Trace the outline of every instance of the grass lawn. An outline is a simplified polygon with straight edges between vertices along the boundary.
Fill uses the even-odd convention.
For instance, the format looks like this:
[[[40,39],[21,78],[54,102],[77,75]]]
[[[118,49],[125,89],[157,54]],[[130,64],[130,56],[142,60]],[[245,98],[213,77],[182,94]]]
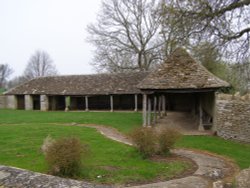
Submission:
[[[129,112],[74,112],[54,111],[46,112],[36,111],[14,110],[0,110],[0,124],[5,124],[38,123],[72,123],[72,122],[84,124],[92,124],[112,126],[113,127],[124,133],[128,133],[135,128],[141,126],[142,122],[141,113]]]
[[[44,158],[39,149],[45,137],[49,134],[55,138],[65,136],[70,136],[75,135],[80,137],[80,139],[89,145],[92,151],[92,155],[87,159],[85,169],[82,173],[82,177],[87,180],[105,183],[124,183],[132,181],[147,181],[151,179],[158,178],[166,179],[170,176],[182,170],[185,165],[178,163],[163,164],[145,160],[143,160],[133,148],[110,140],[105,138],[93,129],[89,128],[69,126],[63,126],[59,124],[76,122],[77,123],[96,124],[110,126],[116,128],[123,133],[127,133],[137,127],[141,126],[141,113],[116,112],[112,113],[108,112],[45,112],[35,111],[13,110],[0,110],[0,164],[15,166],[41,172],[47,172]],[[176,147],[194,148],[204,150],[226,156],[234,160],[242,169],[250,167],[250,144],[242,144],[230,141],[226,141],[218,137],[202,136],[184,136],[176,145]],[[97,178],[98,175],[102,175],[102,178]]]
[[[59,123],[50,124],[44,122],[72,122],[72,120],[77,120],[73,122],[84,122],[84,115],[87,115],[91,120],[91,116],[98,121],[96,122],[91,121],[87,123],[98,123],[108,121],[111,116],[107,116],[108,113],[81,113],[51,113],[16,111],[1,110],[0,113],[0,164],[13,166],[40,172],[48,172],[43,154],[41,153],[40,148],[44,139],[48,135],[54,138],[69,136],[76,136],[80,138],[82,142],[88,144],[91,151],[91,153],[84,161],[84,167],[80,178],[89,181],[111,184],[121,184],[133,182],[142,182],[156,180],[165,180],[181,172],[189,166],[185,163],[181,162],[173,162],[167,163],[155,162],[141,158],[134,148],[111,140],[106,138],[97,132],[95,129],[83,127],[69,126],[64,126]],[[128,113],[123,114],[116,114],[116,118],[123,115],[128,118]],[[24,118],[28,118],[28,123],[26,123]],[[134,113],[129,115],[134,118]],[[73,117],[68,116],[68,114],[72,114]],[[97,178],[100,174],[102,178]],[[132,120],[126,120],[127,123]],[[4,123],[5,121],[9,123]]]
[[[250,144],[246,144],[238,143],[233,141],[225,140],[219,137],[211,136],[183,136],[181,140],[180,140],[176,143],[176,147],[193,148],[201,150],[205,150],[211,152],[224,156],[228,157],[232,159],[238,164],[241,169],[248,168],[250,167]]]

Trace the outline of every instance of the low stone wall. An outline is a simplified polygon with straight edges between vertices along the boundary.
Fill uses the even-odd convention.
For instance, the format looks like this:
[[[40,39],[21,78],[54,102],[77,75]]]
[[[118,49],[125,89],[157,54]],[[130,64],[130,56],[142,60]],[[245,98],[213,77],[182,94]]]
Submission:
[[[80,181],[69,179],[62,178],[44,174],[28,171],[29,170],[20,169],[12,167],[4,166],[0,165],[0,187],[9,187],[14,188],[12,187],[21,188],[73,188],[110,188],[111,186],[100,185],[96,185],[82,181]]]
[[[6,96],[2,95],[0,95],[0,109],[6,108],[7,103],[7,99]]]
[[[250,96],[248,95],[240,97],[241,96],[224,95],[226,94],[220,95],[222,94],[218,95],[217,94],[216,107],[216,113],[215,120],[216,128],[218,136],[222,137],[226,139],[231,139],[244,142],[250,143]]]

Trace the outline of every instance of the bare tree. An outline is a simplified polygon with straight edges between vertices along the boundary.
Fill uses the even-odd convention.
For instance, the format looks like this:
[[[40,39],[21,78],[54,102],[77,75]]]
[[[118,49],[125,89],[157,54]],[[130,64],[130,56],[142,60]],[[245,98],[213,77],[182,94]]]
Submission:
[[[38,77],[41,77],[55,75],[57,74],[57,70],[52,60],[47,52],[37,50],[31,57],[25,69],[24,73],[24,77],[28,80]]]
[[[15,87],[27,81],[27,77],[26,79],[23,75],[21,76],[17,76],[8,81],[7,86],[8,89]]]
[[[157,0],[103,0],[101,12],[98,16],[97,23],[90,24],[87,29],[89,33],[88,41],[94,45],[96,49],[94,63],[95,67],[111,72],[136,71],[144,71],[149,69],[152,65],[157,63],[161,55],[161,50],[163,43],[160,39],[161,16],[157,13],[158,12],[159,5]]]
[[[225,52],[227,57],[233,58],[237,57],[242,59],[247,56],[249,56],[250,36],[250,0],[216,0],[218,1],[202,0],[191,1],[183,0],[163,0],[165,4],[164,5],[163,13],[168,16],[172,14],[173,21],[184,31],[188,31],[184,36],[192,40],[188,40],[195,45],[198,43],[207,41],[217,45]],[[165,22],[168,23],[168,20]]]
[[[9,66],[8,64],[0,64],[0,88],[4,88],[7,80],[9,76],[13,73],[13,71]]]

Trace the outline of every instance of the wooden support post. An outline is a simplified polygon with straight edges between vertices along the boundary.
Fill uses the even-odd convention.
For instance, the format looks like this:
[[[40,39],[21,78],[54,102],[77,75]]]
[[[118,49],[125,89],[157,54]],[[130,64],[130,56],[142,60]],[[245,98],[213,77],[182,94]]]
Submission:
[[[166,100],[165,95],[162,95],[162,115],[165,116],[166,116]]]
[[[153,111],[154,109],[153,123],[154,124],[156,124],[156,117],[157,119],[156,115],[157,116],[156,112],[157,108],[156,110],[157,106],[157,98],[158,97],[154,96],[154,107]]]
[[[110,112],[111,112],[115,111],[113,109],[113,95],[110,95]]]
[[[150,126],[151,126],[151,100],[149,96],[148,98],[148,115],[147,119],[148,117],[147,121],[147,125]]]
[[[161,97],[160,95],[158,98],[158,115],[160,119],[161,117],[161,107],[162,103],[161,100],[162,102]]]
[[[70,105],[70,96],[65,96],[65,111],[69,111]]]
[[[202,118],[203,114],[202,107],[201,98],[200,96],[199,103],[199,125],[198,130],[200,131],[204,131],[203,123]]]
[[[56,102],[56,97],[54,96],[52,96],[52,103],[51,107],[52,105],[52,110],[56,110],[57,103]]]
[[[138,110],[138,95],[136,93],[134,97],[135,97],[135,107],[134,111],[137,112]]]
[[[89,111],[88,104],[88,96],[85,96],[85,111]]]
[[[143,94],[143,127],[146,127],[147,125],[147,95],[145,94]]]

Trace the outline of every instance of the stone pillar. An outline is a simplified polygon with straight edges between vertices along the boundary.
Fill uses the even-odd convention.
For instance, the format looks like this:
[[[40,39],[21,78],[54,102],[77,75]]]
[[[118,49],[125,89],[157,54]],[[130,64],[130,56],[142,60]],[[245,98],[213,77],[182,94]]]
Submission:
[[[69,111],[70,107],[70,96],[65,96],[65,111]]]
[[[25,110],[33,110],[33,99],[31,95],[25,95]]]
[[[145,94],[143,94],[143,125],[144,127],[147,126],[147,95]]]
[[[8,96],[7,97],[7,108],[12,109],[17,109],[17,97],[14,95],[10,95]]]
[[[89,111],[88,104],[88,96],[85,96],[85,111]]]
[[[49,100],[47,95],[40,95],[40,103],[41,111],[48,111],[49,107]]]
[[[151,126],[151,100],[149,96],[148,99],[148,114],[147,125],[150,126]]]
[[[138,110],[138,95],[136,93],[134,97],[135,97],[135,107],[134,111],[137,112]]]
[[[113,108],[113,95],[110,95],[110,111],[113,112],[114,111]]]

